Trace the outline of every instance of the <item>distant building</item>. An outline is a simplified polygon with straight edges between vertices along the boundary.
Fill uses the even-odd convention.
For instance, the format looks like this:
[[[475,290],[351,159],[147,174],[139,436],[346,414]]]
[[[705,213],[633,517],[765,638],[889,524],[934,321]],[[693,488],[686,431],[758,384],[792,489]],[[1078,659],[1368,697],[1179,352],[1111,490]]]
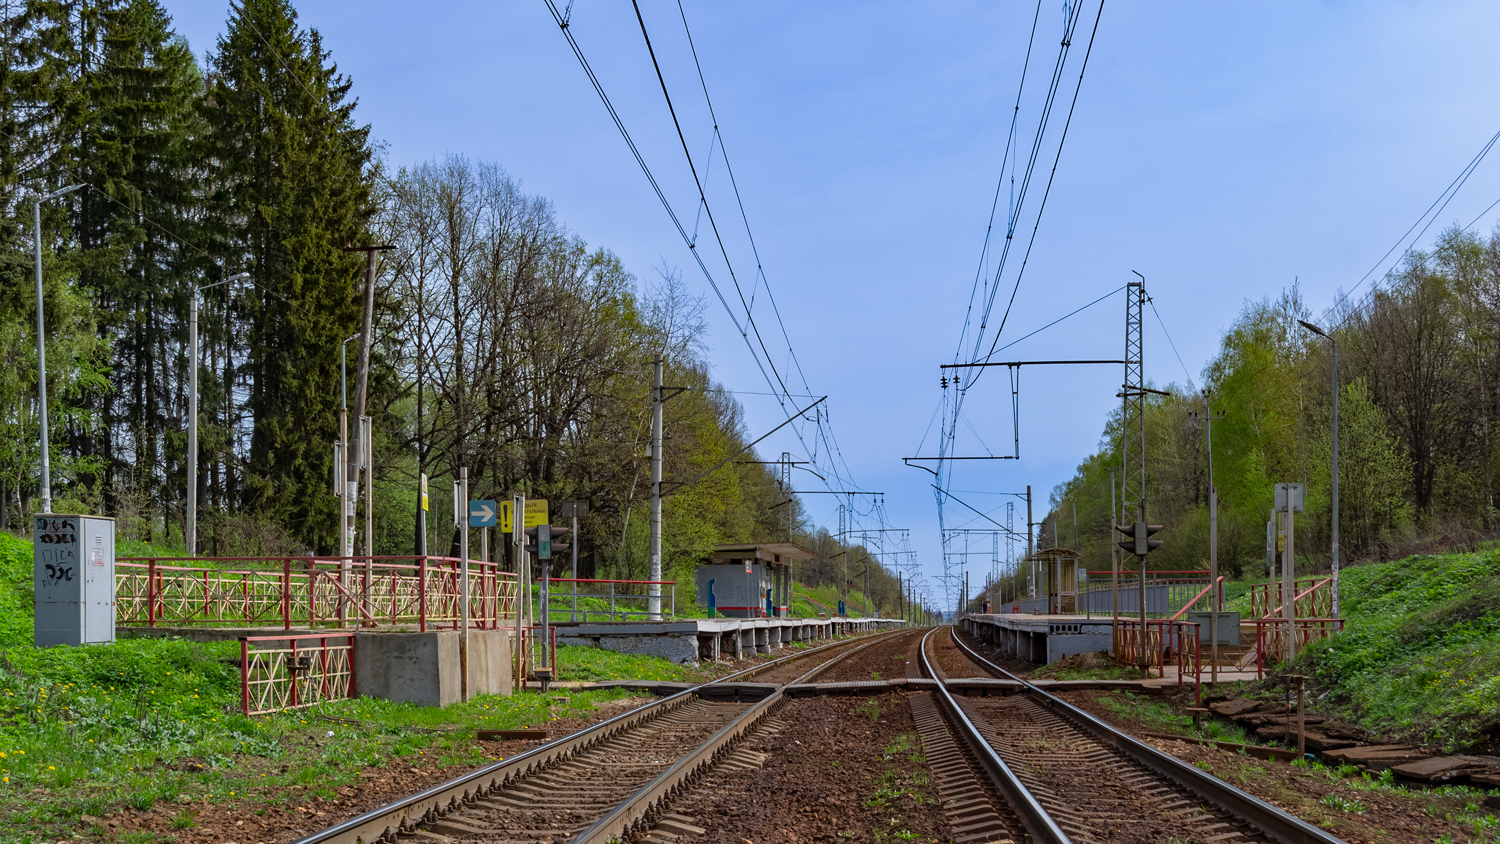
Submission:
[[[793,561],[813,558],[815,552],[794,543],[770,542],[717,546],[708,562],[698,568],[696,578],[697,603],[702,607],[710,608],[710,614],[740,618],[791,617]]]

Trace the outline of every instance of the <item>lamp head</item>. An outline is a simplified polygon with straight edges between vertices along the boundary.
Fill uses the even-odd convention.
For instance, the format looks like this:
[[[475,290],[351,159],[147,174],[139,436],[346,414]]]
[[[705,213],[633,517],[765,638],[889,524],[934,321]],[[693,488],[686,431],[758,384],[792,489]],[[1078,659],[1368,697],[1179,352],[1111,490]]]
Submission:
[[[53,192],[45,197],[46,200],[52,200],[86,187],[86,184],[80,183]]]
[[[1315,325],[1303,320],[1298,320],[1299,324],[1305,329],[1318,336],[1326,338],[1329,336],[1321,329]]]

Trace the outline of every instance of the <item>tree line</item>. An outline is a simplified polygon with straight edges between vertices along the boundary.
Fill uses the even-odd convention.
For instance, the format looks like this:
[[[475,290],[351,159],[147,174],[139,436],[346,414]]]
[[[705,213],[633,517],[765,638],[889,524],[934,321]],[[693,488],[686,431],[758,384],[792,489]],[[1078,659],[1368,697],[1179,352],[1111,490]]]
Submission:
[[[740,404],[712,376],[703,304],[666,265],[637,278],[609,249],[590,245],[498,164],[457,156],[393,167],[358,114],[353,83],[287,0],[234,0],[225,30],[200,64],[157,0],[31,1],[0,6],[6,36],[0,78],[0,393],[0,527],[18,530],[37,505],[40,455],[31,214],[35,198],[78,183],[85,189],[43,203],[41,233],[54,510],[114,514],[121,538],[167,549],[182,544],[186,510],[189,302],[200,297],[199,552],[210,555],[331,553],[339,546],[339,500],[331,492],[342,393],[340,357],[360,329],[366,258],[349,247],[390,245],[378,263],[367,411],[373,430],[375,531],[356,546],[381,554],[414,552],[420,474],[430,477],[429,550],[452,551],[451,480],[467,468],[472,498],[540,498],[586,502],[579,542],[585,576],[645,577],[652,361],[664,359],[667,384],[685,389],[666,404],[666,478],[690,479],[748,443]],[[691,583],[691,567],[716,543],[817,537],[797,502],[786,505],[773,470],[747,456],[666,498],[664,549],[669,577]]]
[[[1206,569],[1209,535],[1206,413],[1224,416],[1212,422],[1213,487],[1217,490],[1220,570],[1234,577],[1263,574],[1275,482],[1306,484],[1306,511],[1296,514],[1294,548],[1306,571],[1327,570],[1331,557],[1332,390],[1338,389],[1340,549],[1342,561],[1387,560],[1422,551],[1470,547],[1495,534],[1495,492],[1500,483],[1500,448],[1495,429],[1500,404],[1500,229],[1486,237],[1455,227],[1443,232],[1427,251],[1413,251],[1371,291],[1360,297],[1341,295],[1322,314],[1315,314],[1295,283],[1276,297],[1250,301],[1223,333],[1219,350],[1202,371],[1203,385],[1172,384],[1147,400],[1147,521],[1164,525],[1162,546],[1151,554],[1149,567],[1162,570]],[[1073,507],[1077,510],[1079,547],[1090,570],[1110,569],[1112,472],[1120,470],[1120,410],[1107,419],[1099,449],[1080,464],[1074,476],[1054,489],[1041,531],[1049,537],[1059,519],[1063,537],[1072,536]],[[1332,379],[1334,342],[1338,351],[1337,386]],[[1304,328],[1307,321],[1326,331],[1326,339]],[[1134,570],[1135,558],[1125,555],[1125,570]]]

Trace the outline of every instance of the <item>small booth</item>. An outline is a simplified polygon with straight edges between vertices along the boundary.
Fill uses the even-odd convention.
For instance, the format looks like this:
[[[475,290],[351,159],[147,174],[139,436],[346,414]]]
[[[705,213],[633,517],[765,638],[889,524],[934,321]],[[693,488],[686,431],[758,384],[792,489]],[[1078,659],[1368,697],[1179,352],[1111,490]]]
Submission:
[[[815,553],[795,543],[773,542],[717,546],[708,561],[699,567],[696,574],[696,594],[698,605],[707,608],[709,617],[717,615],[738,618],[791,617],[793,560],[811,559]]]
[[[1051,548],[1035,552],[1027,561],[1033,565],[1037,584],[1041,587],[1040,595],[1045,597],[1043,613],[1048,614],[1072,614],[1079,611],[1078,596],[1080,589],[1080,579],[1086,579],[1087,575],[1081,564],[1081,554],[1071,549],[1063,548]]]

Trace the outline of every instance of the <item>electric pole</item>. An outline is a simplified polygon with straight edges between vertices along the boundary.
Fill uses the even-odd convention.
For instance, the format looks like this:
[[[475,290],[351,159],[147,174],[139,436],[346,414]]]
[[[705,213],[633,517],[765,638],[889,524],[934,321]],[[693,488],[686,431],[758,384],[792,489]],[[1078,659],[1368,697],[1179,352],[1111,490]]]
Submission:
[[[663,429],[663,358],[657,358],[654,362],[654,372],[652,402],[651,489],[649,545],[649,564],[648,617],[654,621],[661,618],[661,595],[659,582],[662,578],[661,541],[662,518],[661,505]]]

